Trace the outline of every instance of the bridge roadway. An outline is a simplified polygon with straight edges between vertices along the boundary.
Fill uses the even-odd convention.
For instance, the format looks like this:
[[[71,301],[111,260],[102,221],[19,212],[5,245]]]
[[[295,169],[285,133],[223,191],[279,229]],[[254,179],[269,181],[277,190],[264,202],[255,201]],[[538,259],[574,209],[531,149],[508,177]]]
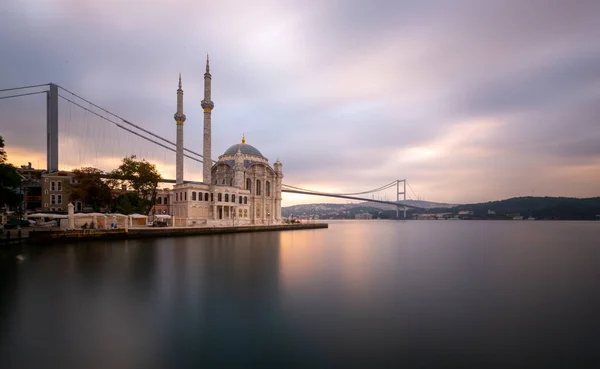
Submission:
[[[401,202],[389,201],[370,199],[344,195],[330,194],[314,192],[308,192],[284,188],[281,192],[300,194],[318,196],[331,197],[362,201],[379,203],[391,205],[399,207],[404,207],[405,205]],[[172,179],[164,179],[160,182],[169,183],[176,183],[176,181]],[[406,205],[406,208],[419,209],[421,210],[425,208],[416,206]],[[185,183],[200,184],[204,184],[203,182],[193,181],[185,181]]]

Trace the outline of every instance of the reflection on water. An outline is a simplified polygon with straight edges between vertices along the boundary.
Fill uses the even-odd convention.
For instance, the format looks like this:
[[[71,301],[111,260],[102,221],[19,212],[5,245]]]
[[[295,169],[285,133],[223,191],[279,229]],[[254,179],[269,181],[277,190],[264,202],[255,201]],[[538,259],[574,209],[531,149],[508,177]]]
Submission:
[[[0,368],[56,367],[67,368],[260,367],[379,367],[583,367],[600,365],[600,319],[600,271],[600,224],[591,222],[399,222],[347,221],[332,223],[329,229],[81,244],[24,250],[28,259],[19,264],[9,250],[0,254]]]

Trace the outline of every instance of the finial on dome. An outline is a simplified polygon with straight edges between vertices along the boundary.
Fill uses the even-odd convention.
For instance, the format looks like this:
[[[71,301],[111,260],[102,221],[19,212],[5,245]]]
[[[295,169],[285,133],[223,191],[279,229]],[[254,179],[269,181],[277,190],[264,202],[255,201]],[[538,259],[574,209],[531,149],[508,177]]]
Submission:
[[[244,144],[245,144],[245,137],[243,133],[242,138],[242,139],[241,143]]]

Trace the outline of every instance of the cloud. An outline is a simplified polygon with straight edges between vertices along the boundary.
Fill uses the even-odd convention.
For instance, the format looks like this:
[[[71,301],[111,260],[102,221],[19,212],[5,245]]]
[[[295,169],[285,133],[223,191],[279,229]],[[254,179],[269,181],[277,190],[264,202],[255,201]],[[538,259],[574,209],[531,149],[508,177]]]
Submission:
[[[217,157],[245,133],[248,141],[272,161],[283,160],[286,184],[346,192],[374,188],[398,178],[407,178],[416,191],[428,199],[447,202],[480,201],[529,193],[572,196],[598,196],[598,99],[600,95],[600,47],[597,43],[599,4],[593,0],[483,3],[475,0],[413,1],[272,1],[237,2],[175,1],[140,7],[137,2],[54,0],[9,0],[0,4],[0,80],[3,87],[55,82],[172,141],[175,137],[175,94],[178,72],[183,74],[186,147],[202,151],[202,84],[206,52],[210,53],[213,78],[213,157]],[[63,164],[69,166],[82,162],[110,166],[121,157],[134,152],[158,163],[166,176],[171,173],[175,155],[133,137],[61,100],[60,115]],[[44,95],[25,98],[0,100],[0,127],[12,158],[20,164],[43,155],[45,139]],[[200,166],[186,162],[186,177],[200,180]],[[288,203],[304,201],[296,197],[285,197]]]

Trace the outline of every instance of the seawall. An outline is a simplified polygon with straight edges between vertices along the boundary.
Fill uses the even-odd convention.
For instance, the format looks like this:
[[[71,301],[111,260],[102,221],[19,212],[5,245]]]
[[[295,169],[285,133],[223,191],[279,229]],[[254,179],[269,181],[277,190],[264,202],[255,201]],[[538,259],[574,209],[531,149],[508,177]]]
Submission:
[[[199,228],[188,227],[140,228],[129,229],[127,232],[123,229],[109,230],[83,230],[39,231],[34,231],[29,234],[29,243],[34,244],[43,244],[69,242],[97,240],[115,240],[166,237],[174,237],[198,235],[210,235],[253,232],[278,231],[284,231],[328,228],[328,223],[303,223],[299,224],[289,224],[257,226],[219,227],[197,227]]]

